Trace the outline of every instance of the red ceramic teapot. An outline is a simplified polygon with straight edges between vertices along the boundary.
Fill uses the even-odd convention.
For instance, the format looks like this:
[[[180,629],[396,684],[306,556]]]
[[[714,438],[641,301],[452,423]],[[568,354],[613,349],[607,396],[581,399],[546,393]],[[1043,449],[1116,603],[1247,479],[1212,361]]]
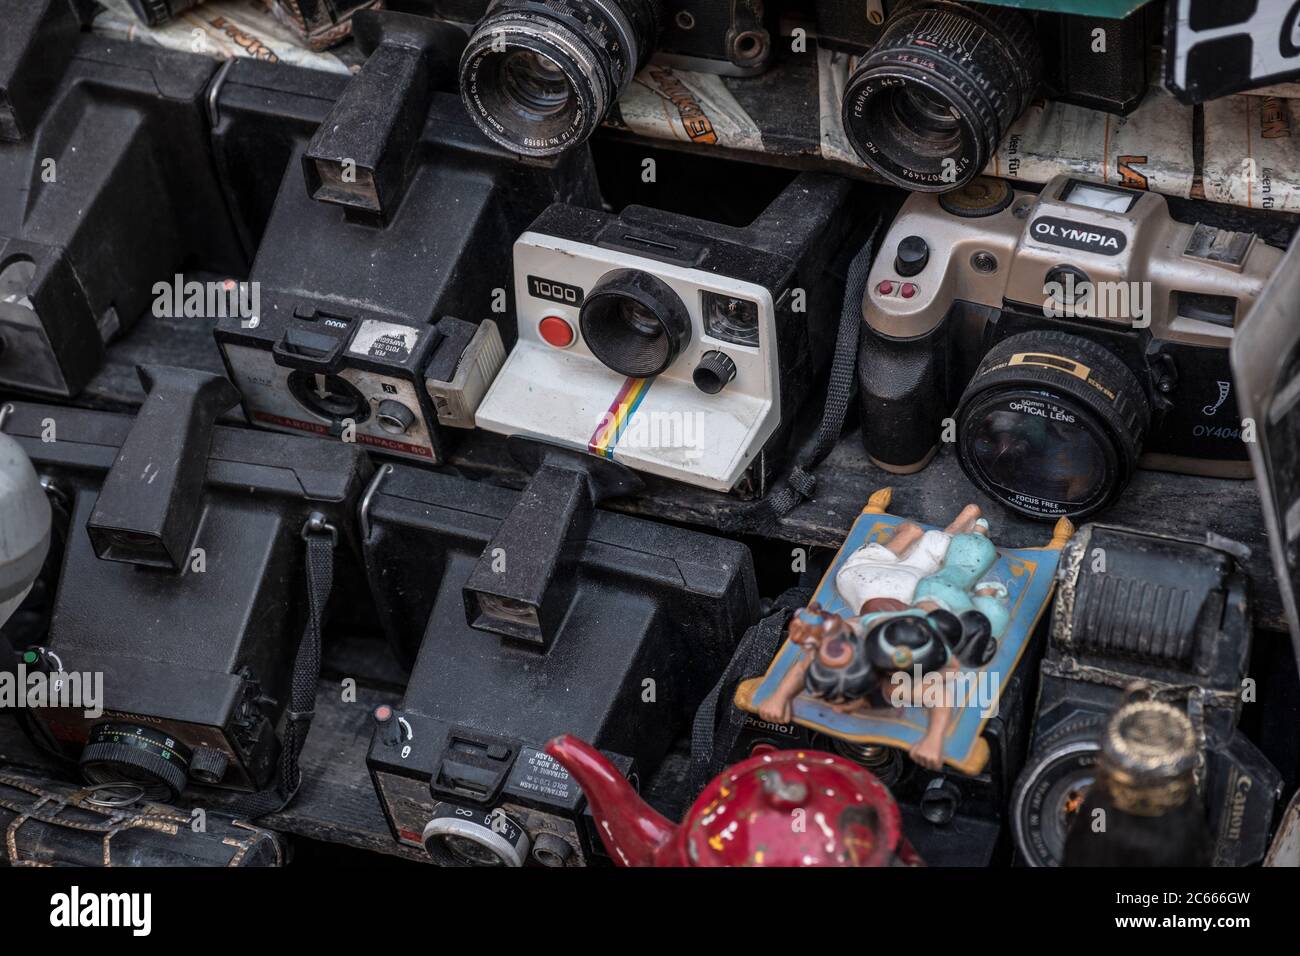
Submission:
[[[920,860],[901,833],[901,813],[886,787],[870,772],[843,758],[814,750],[775,750],[747,759],[723,772],[704,788],[680,826],[672,823],[649,807],[598,750],[567,734],[552,740],[545,748],[582,786],[608,853],[623,866],[860,866],[921,865]]]

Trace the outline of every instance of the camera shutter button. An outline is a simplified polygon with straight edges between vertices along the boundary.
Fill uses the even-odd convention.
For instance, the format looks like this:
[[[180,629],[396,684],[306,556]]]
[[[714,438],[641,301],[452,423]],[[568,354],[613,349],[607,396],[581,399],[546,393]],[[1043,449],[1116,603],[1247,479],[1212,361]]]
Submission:
[[[929,253],[928,245],[923,238],[914,235],[903,238],[898,244],[894,266],[896,272],[900,275],[906,277],[911,277],[920,273],[928,263]]]

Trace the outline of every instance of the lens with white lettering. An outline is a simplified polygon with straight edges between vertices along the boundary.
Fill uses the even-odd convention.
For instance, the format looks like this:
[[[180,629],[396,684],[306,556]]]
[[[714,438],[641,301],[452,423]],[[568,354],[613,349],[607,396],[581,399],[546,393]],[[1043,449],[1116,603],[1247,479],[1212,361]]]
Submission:
[[[522,155],[537,157],[557,155],[584,141],[603,120],[648,57],[661,26],[660,0],[497,0],[478,24],[461,58],[459,88],[470,117],[493,142]]]
[[[963,394],[956,415],[959,462],[974,484],[1018,513],[1037,519],[1084,518],[1111,504],[1132,477],[1150,419],[1149,405],[1141,384],[1125,363],[1102,345],[1068,333],[1046,330],[1018,334],[1005,339],[986,354]]]
[[[914,191],[943,192],[958,188],[983,170],[1013,120],[1025,109],[1040,81],[1043,60],[1031,20],[1022,13],[999,6],[943,0],[899,0],[881,36],[847,80],[841,106],[842,124],[850,143],[861,159],[887,180]]]

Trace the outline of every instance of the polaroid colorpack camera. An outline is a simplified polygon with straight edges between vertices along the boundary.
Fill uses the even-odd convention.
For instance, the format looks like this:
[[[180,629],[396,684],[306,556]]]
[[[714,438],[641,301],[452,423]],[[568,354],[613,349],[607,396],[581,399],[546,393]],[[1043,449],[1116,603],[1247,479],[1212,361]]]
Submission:
[[[1137,465],[1185,473],[1244,478],[1251,474],[1228,358],[1234,335],[1283,255],[1251,234],[1174,221],[1162,196],[1064,177],[1052,179],[1037,196],[984,177],[944,196],[914,194],[902,205],[871,271],[864,300],[859,379],[866,450],[879,467],[904,474],[925,466],[941,440],[955,440],[961,465],[976,486],[1011,509],[1034,518],[1084,517],[1113,503]]]
[[[850,186],[842,179],[805,173],[794,180],[751,225],[740,229],[631,205],[615,216],[566,205],[553,205],[515,242],[514,261],[519,339],[476,414],[479,428],[576,447],[644,472],[714,490],[761,496],[784,450],[795,415],[830,353],[841,292],[826,269],[851,225]]]
[[[1135,685],[1159,699],[1187,709],[1203,755],[1197,780],[1214,840],[1214,866],[1243,866],[1258,862],[1264,854],[1281,783],[1279,773],[1236,727],[1241,712],[1251,633],[1248,580],[1228,553],[1198,543],[1095,524],[1080,529],[1063,550],[1049,641],[1043,662],[1030,755],[1015,789],[1010,816],[1019,857],[1031,865],[1060,865],[1067,832],[1092,780],[1107,719]]]
[[[203,109],[208,83],[217,68],[211,60],[79,35],[79,22],[68,0],[3,4],[3,40],[0,44],[0,386],[62,398],[76,395],[101,366],[107,342],[129,328],[155,302],[154,283],[171,280],[193,261],[215,272],[242,273],[246,264],[221,197],[210,176],[208,131]]]
[[[618,466],[569,451],[528,446],[542,456],[535,476],[523,494],[409,467],[386,466],[366,493],[361,519],[367,568],[381,621],[404,659],[416,659],[401,706],[379,708],[368,763],[387,818],[399,843],[426,848],[436,862],[455,865],[582,865],[603,851],[577,783],[541,749],[552,736],[574,732],[606,752],[629,778],[652,773],[730,657],[739,636],[757,616],[756,584],[748,548],[722,538],[593,509],[602,492],[624,490],[637,480]]]
[[[15,404],[3,427],[28,452],[50,495],[66,503],[65,547],[50,630],[42,646],[24,650],[32,668],[60,675],[83,675],[82,689],[92,674],[102,675],[102,697],[96,709],[79,700],[53,701],[32,712],[49,743],[76,761],[90,783],[128,782],[140,785],[152,799],[171,800],[191,783],[248,791],[266,789],[276,769],[281,739],[291,721],[301,730],[303,714],[290,714],[290,679],[309,614],[324,614],[323,597],[307,584],[307,563],[326,551],[344,579],[361,577],[350,525],[371,466],[358,446],[213,424],[238,401],[238,393],[225,378],[172,366],[140,369],[147,396],[137,416],[44,405]]]
[[[853,148],[868,165],[893,184],[916,191],[941,192],[961,186],[982,171],[1009,127],[1043,87],[1052,98],[1118,114],[1131,113],[1145,95],[1150,81],[1148,54],[1158,35],[1157,5],[1134,0],[1125,19],[1045,12],[1031,13],[1001,5],[940,0],[894,0],[862,4],[818,0],[819,43],[865,50],[845,85],[841,112],[843,127]]]
[[[464,34],[452,25],[419,17],[361,11],[352,19],[356,40],[370,57],[324,118],[297,163],[291,160],[260,242],[250,278],[260,294],[260,313],[251,319],[231,315],[219,324],[215,334],[250,421],[262,427],[343,437],[384,453],[428,463],[444,460],[449,429],[473,429],[475,407],[505,357],[501,331],[493,320],[465,321],[499,308],[509,314],[508,275],[485,268],[549,202],[589,195],[586,155],[567,157],[551,167],[521,164],[483,141],[451,95],[437,91],[452,80]]]
[[[724,3],[696,0],[517,0],[448,0],[435,4],[435,13],[456,19],[477,21],[461,63],[460,90],[468,113],[491,140],[508,149],[530,156],[556,155],[584,141],[609,116],[636,73],[651,58],[688,69],[742,76],[760,73],[769,63],[774,48],[762,3]]]

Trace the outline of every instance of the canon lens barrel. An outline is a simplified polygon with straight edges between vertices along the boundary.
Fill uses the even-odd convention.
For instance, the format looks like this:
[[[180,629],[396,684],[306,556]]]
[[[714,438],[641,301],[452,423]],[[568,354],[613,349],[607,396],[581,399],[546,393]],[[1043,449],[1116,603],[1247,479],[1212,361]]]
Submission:
[[[847,82],[842,103],[843,127],[852,147],[870,167],[891,182],[915,191],[941,192],[957,188],[982,171],[1013,120],[1023,111],[1041,81],[1042,56],[1032,22],[1022,13],[1001,7],[936,0],[901,0],[879,40],[861,60]]]
[[[1034,330],[1009,337],[987,352],[963,394],[956,413],[959,463],[974,484],[1015,511],[1036,519],[1084,518],[1109,505],[1127,484],[1133,474],[1150,419],[1149,401],[1135,374],[1112,352],[1091,340],[1055,330]]]
[[[538,157],[557,155],[586,140],[601,122],[650,54],[660,26],[659,0],[497,0],[477,26],[461,58],[461,96],[472,119],[495,143],[524,155]]]

